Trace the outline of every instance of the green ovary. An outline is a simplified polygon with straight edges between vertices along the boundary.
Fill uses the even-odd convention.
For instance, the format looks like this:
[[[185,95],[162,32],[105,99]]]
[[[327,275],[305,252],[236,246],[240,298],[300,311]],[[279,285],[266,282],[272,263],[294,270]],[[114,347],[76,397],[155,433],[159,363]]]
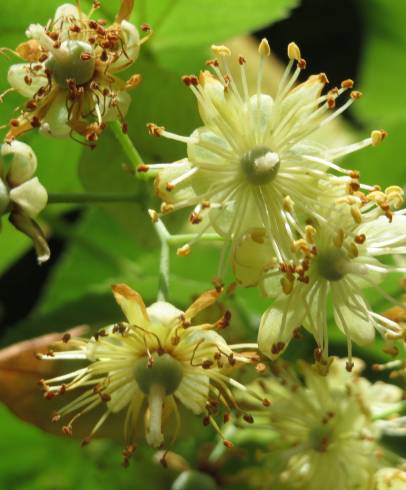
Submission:
[[[243,155],[240,161],[242,172],[249,182],[255,185],[264,185],[269,183],[274,180],[278,172],[280,165],[279,155],[268,148],[264,146],[258,146]]]
[[[74,80],[77,86],[83,85],[93,79],[95,68],[95,61],[92,47],[88,43],[80,41],[65,41],[55,52],[46,63],[46,67],[50,72],[53,78],[60,87],[67,87],[67,80]]]
[[[329,281],[337,281],[343,278],[348,271],[349,260],[346,255],[341,249],[336,248],[332,248],[327,250],[319,252],[315,259],[315,265],[317,269],[318,274],[325,279]]]
[[[141,358],[136,363],[134,371],[135,378],[140,388],[145,394],[149,394],[151,387],[155,385],[162,387],[165,391],[165,395],[171,395],[177,390],[183,378],[183,369],[181,363],[168,354],[160,355],[153,355],[153,362],[150,367],[146,358]]]

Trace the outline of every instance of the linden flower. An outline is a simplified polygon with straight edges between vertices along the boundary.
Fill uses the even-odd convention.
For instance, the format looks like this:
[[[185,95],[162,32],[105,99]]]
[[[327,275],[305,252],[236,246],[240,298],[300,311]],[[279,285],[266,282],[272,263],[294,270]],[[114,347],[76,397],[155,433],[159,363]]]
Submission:
[[[334,88],[322,96],[322,91],[328,81],[325,74],[313,75],[295,88],[295,83],[306,64],[296,44],[291,42],[288,47],[289,62],[275,98],[264,92],[262,82],[265,59],[270,53],[269,43],[264,39],[259,46],[260,64],[255,94],[249,94],[244,58],[239,58],[241,73],[241,89],[230,73],[226,59],[232,54],[226,46],[212,46],[217,59],[209,62],[214,74],[204,70],[199,77],[187,76],[183,80],[195,94],[204,126],[197,129],[188,137],[179,136],[153,124],[148,125],[152,135],[167,137],[187,144],[187,159],[171,164],[141,165],[139,171],[157,170],[156,191],[163,201],[161,209],[162,214],[183,208],[195,206],[189,218],[192,224],[200,223],[207,212],[209,218],[199,235],[212,226],[224,239],[236,241],[249,227],[260,227],[266,230],[272,252],[278,261],[283,262],[291,257],[291,243],[303,229],[302,214],[317,218],[317,209],[330,204],[334,198],[344,195],[349,187],[359,189],[357,172],[344,169],[332,162],[338,158],[370,145],[377,145],[386,134],[381,131],[374,131],[370,138],[349,146],[331,149],[320,146],[308,139],[314,132],[329,123],[347,109],[362,94],[351,90],[349,100],[335,111],[336,99],[354,86],[351,80],[344,80],[340,88]],[[190,242],[178,251],[182,255],[190,252]],[[340,176],[328,172],[335,170]]]
[[[67,137],[76,132],[90,141],[95,141],[108,122],[118,119],[124,124],[124,117],[127,112],[131,99],[127,91],[139,84],[140,76],[135,74],[127,81],[121,80],[114,75],[132,65],[137,58],[142,41],[135,26],[127,20],[131,13],[133,1],[123,0],[120,12],[111,26],[106,27],[103,20],[91,20],[92,10],[88,16],[83,13],[80,8],[70,4],[64,4],[57,9],[54,19],[49,21],[46,26],[31,24],[26,32],[30,40],[18,46],[15,54],[26,62],[10,66],[8,80],[12,89],[29,98],[19,117],[10,121],[11,129],[6,137],[10,140],[38,126],[41,131],[54,137]]]
[[[141,418],[140,414],[145,412],[145,437],[148,444],[156,448],[163,445],[169,428],[174,433],[172,441],[176,438],[181,422],[178,403],[197,414],[203,414],[205,425],[210,424],[222,435],[214,417],[218,410],[220,402],[227,406],[236,404],[228,385],[247,391],[244,386],[224,374],[224,368],[240,363],[249,363],[253,360],[252,356],[235,354],[232,349],[215,330],[225,327],[228,321],[227,314],[215,324],[190,325],[193,317],[216,300],[218,293],[210,291],[202,295],[184,312],[165,302],[158,302],[146,308],[140,296],[125,285],[114,285],[112,291],[128,320],[104,329],[91,339],[73,339],[67,343],[74,349],[62,352],[50,352],[40,358],[55,360],[85,360],[88,365],[72,372],[43,382],[46,399],[82,388],[86,389],[76,399],[59,410],[53,420],[57,420],[69,414],[73,416],[63,429],[65,433],[72,434],[72,424],[77,418],[103,404],[106,409],[84,442],[89,442],[110,415],[126,410],[124,433],[129,448],[134,448],[137,424]],[[245,420],[252,423],[251,416],[243,413]],[[225,445],[230,446],[231,442],[224,440]],[[270,403],[263,399],[264,404]]]
[[[401,338],[404,334],[404,327],[372,310],[363,293],[364,288],[373,287],[387,300],[396,303],[379,285],[386,274],[394,272],[405,272],[405,268],[383,264],[377,259],[383,255],[406,254],[406,218],[403,211],[392,212],[390,207],[400,207],[404,193],[399,187],[391,186],[384,192],[376,189],[365,195],[360,193],[346,198],[334,208],[319,213],[322,219],[306,227],[307,238],[296,241],[293,247],[302,258],[291,264],[283,264],[280,269],[285,274],[281,281],[283,290],[261,319],[258,341],[260,350],[273,360],[285,350],[297,327],[303,325],[314,337],[317,343],[316,359],[325,363],[328,357],[327,304],[332,302],[335,324],[348,339],[348,369],[352,364],[352,341],[365,346],[373,341],[376,330],[387,339]],[[275,292],[275,279],[280,271],[269,271],[270,283],[263,286],[272,296]]]
[[[6,143],[1,146],[0,171],[0,217],[7,214],[11,223],[20,231],[32,239],[39,263],[47,261],[51,255],[44,235],[34,219],[46,206],[48,199],[47,191],[34,175],[37,167],[37,159],[30,146],[17,140],[10,143]]]
[[[404,469],[389,468],[385,468],[378,471],[376,475],[376,490],[404,490],[406,487],[406,465],[403,465]]]
[[[276,457],[280,464],[280,469],[275,474],[276,479],[293,489],[310,490],[324,490],[330,488],[336,490],[372,490],[375,472],[385,463],[384,453],[379,446],[379,439],[382,433],[373,416],[376,405],[384,405],[395,410],[402,397],[402,389],[382,383],[378,387],[359,376],[359,372],[349,373],[345,371],[343,363],[337,361],[327,376],[322,376],[312,367],[304,363],[299,363],[299,372],[280,364],[274,365],[274,377],[257,381],[259,392],[272,397],[272,403],[267,416],[272,430],[279,436],[269,456],[271,467]]]

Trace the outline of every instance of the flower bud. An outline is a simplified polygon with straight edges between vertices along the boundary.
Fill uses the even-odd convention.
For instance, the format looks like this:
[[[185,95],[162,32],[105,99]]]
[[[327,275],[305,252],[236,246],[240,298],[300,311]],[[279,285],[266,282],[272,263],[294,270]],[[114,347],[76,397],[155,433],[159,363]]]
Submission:
[[[7,210],[10,202],[8,191],[6,186],[0,177],[0,216],[4,214]]]
[[[10,155],[11,159],[10,167],[7,176],[7,180],[11,187],[17,186],[29,180],[34,174],[37,168],[37,158],[30,146],[22,142],[14,140],[10,143],[3,144],[1,148],[1,156],[6,157]]]
[[[216,490],[218,487],[212,478],[208,475],[204,473],[194,470],[189,470],[182,473],[175,481],[172,486],[172,490]]]

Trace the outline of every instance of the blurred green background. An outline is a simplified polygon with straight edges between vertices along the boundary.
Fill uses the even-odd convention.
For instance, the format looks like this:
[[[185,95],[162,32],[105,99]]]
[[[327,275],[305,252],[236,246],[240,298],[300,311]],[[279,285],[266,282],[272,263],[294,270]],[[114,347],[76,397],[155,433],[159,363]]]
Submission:
[[[244,50],[251,51],[248,35],[268,36],[276,60],[284,64],[286,45],[291,40],[298,42],[309,65],[309,72],[326,71],[333,85],[348,77],[355,78],[356,87],[366,95],[353,108],[339,129],[355,140],[368,136],[372,129],[385,128],[390,136],[380,148],[367,149],[352,156],[348,165],[361,170],[362,181],[372,183],[406,185],[406,93],[404,89],[406,38],[406,3],[398,0],[347,0],[339,2],[282,0],[137,0],[133,20],[138,25],[147,21],[156,33],[142,49],[140,58],[130,71],[143,74],[143,83],[133,93],[133,102],[127,117],[130,135],[146,162],[170,161],[184,157],[184,145],[150,137],[145,128],[146,123],[154,122],[180,134],[188,134],[200,124],[193,96],[180,81],[180,75],[198,72],[210,56],[209,45],[226,43],[231,39]],[[34,133],[23,137],[35,150],[39,159],[38,177],[50,192],[68,192],[131,191],[139,193],[139,203],[78,208],[72,205],[50,205],[42,215],[42,224],[49,236],[53,256],[49,263],[38,269],[28,240],[4,220],[0,240],[0,330],[2,347],[49,332],[62,331],[77,324],[104,325],[121,318],[110,293],[110,284],[125,281],[144,296],[146,303],[154,302],[157,288],[158,244],[144,209],[155,205],[151,184],[140,183],[122,169],[126,159],[111,132],[106,131],[94,152],[70,140],[52,140]],[[169,488],[177,473],[152,462],[153,452],[146,451],[135,457],[126,471],[120,465],[120,446],[106,441],[96,441],[83,450],[77,442],[46,434],[20,421],[5,406],[0,406],[0,489],[27,490]],[[214,246],[200,245],[187,259],[172,255],[171,301],[183,308],[196,295],[208,288],[216,270],[218,251]],[[25,31],[30,23],[46,23],[61,2],[54,0],[14,0],[1,3],[0,46],[14,47],[25,39]],[[258,318],[267,302],[251,289],[240,294],[227,305],[236,313],[236,326],[231,337],[253,341]],[[211,438],[206,432],[181,441],[177,448],[192,465],[202,465],[201,449]],[[11,93],[0,106],[0,121],[7,123],[22,98]],[[119,0],[105,0],[98,15],[111,20],[118,8]],[[369,361],[386,359],[378,343],[361,354]],[[241,445],[245,452],[230,463],[230,473],[253,453],[253,447]],[[2,89],[7,89],[6,72],[13,59],[1,56]],[[293,347],[290,356],[307,355],[313,348],[306,342]],[[345,353],[342,337],[333,336],[333,352]],[[397,297],[402,291],[397,278],[386,285]],[[176,230],[184,217],[178,216],[168,221],[170,228]],[[388,305],[371,295],[378,311],[383,311]],[[85,12],[89,2],[82,1]],[[335,133],[328,136],[334,143]]]

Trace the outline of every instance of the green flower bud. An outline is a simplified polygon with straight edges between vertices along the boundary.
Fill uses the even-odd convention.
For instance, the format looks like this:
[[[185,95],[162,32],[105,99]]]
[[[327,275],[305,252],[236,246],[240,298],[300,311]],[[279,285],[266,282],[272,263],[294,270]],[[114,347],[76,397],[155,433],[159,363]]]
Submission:
[[[153,385],[158,385],[164,389],[166,395],[170,395],[174,393],[182,381],[183,375],[183,370],[181,364],[175,359],[168,354],[163,354],[162,356],[154,355],[152,366],[149,366],[146,358],[139,359],[136,364],[134,372],[135,378],[141,390],[147,395]]]
[[[209,475],[193,470],[189,470],[182,473],[175,481],[172,486],[172,490],[216,490],[218,487],[214,481]]]
[[[55,81],[62,87],[67,87],[67,80],[74,80],[78,86],[89,82],[93,77],[95,69],[95,59],[93,49],[90,44],[82,41],[64,41],[60,48],[54,50],[53,54],[47,62],[46,67],[51,73]]]

